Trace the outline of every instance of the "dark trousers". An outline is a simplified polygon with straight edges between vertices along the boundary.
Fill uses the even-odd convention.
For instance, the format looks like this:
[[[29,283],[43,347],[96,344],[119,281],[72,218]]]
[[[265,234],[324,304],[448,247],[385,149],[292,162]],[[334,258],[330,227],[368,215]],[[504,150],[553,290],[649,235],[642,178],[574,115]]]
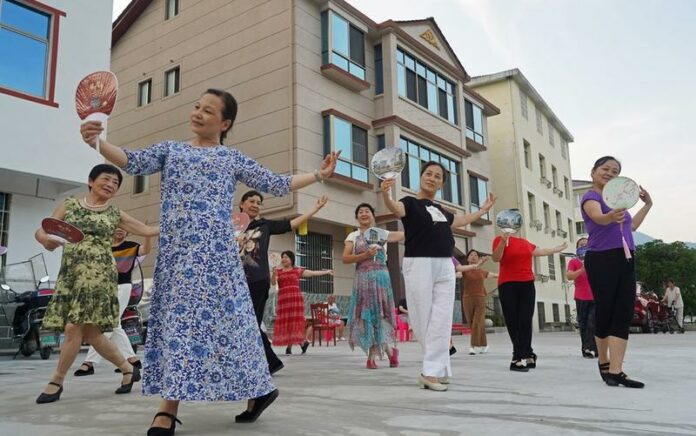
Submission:
[[[595,303],[591,300],[575,300],[576,303],[577,319],[580,331],[582,346],[582,351],[586,350],[597,351],[594,335],[595,329]]]
[[[634,258],[626,259],[623,248],[603,251],[591,251],[586,254],[584,261],[589,283],[593,293],[595,304],[595,336],[601,338],[612,336],[628,340],[629,330],[633,317],[634,306],[636,295],[636,283]]]
[[[532,345],[532,320],[535,307],[535,289],[533,280],[525,282],[507,282],[500,285],[499,290],[500,301],[507,328],[513,347],[513,360],[520,360],[532,357],[533,352]]]
[[[249,284],[250,295],[257,320],[269,369],[277,368],[278,366],[282,365],[282,361],[277,356],[272,349],[271,344],[265,332],[260,329],[261,322],[262,322],[266,303],[269,296],[270,283],[267,281],[262,281]]]

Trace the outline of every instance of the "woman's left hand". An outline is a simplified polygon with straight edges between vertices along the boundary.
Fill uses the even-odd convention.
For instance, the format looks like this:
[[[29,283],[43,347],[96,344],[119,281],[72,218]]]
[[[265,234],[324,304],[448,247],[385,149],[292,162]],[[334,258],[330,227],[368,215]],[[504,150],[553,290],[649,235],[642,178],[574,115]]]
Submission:
[[[335,170],[338,158],[341,152],[340,150],[337,152],[333,151],[325,157],[322,163],[319,173],[322,179],[326,179],[331,177]]]
[[[322,196],[317,199],[314,209],[316,213],[317,212],[325,206],[328,200],[328,197],[325,195]]]
[[[640,185],[639,198],[647,205],[652,206],[653,203],[650,194],[641,186]]]

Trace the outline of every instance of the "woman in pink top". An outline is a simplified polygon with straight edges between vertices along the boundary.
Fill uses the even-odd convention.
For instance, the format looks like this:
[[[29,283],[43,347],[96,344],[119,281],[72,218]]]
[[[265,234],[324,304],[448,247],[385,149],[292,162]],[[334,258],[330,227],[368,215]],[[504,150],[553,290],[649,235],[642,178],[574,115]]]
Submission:
[[[566,279],[574,281],[575,292],[574,297],[576,305],[577,318],[581,336],[582,347],[581,349],[583,357],[588,358],[597,358],[597,350],[594,338],[594,328],[595,308],[594,299],[583,263],[584,255],[584,248],[588,242],[588,238],[580,238],[577,242],[578,256],[570,260],[567,267]]]

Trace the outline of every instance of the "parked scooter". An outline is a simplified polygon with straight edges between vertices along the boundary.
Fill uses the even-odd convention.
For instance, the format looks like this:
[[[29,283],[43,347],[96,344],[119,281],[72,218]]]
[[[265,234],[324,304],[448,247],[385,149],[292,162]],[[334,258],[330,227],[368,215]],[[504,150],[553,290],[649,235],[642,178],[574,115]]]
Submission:
[[[46,308],[55,291],[49,288],[42,288],[49,280],[49,276],[45,276],[40,279],[35,291],[28,291],[18,294],[7,284],[1,284],[0,288],[5,292],[7,302],[13,304],[3,305],[2,310],[6,319],[12,326],[14,341],[19,347],[15,357],[20,354],[27,357],[32,355],[38,350],[42,359],[47,360],[51,355],[54,347],[59,345],[57,335],[52,332],[42,334],[41,327]]]

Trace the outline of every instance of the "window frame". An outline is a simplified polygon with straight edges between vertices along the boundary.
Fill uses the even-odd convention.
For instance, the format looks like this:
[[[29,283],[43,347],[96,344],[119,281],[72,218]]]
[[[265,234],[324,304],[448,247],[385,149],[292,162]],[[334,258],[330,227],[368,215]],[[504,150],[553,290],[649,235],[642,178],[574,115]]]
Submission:
[[[520,87],[519,91],[520,97],[520,108],[522,116],[527,120],[528,120],[528,98],[526,94]]]
[[[399,141],[399,145],[406,155],[406,164],[401,174],[401,179],[402,187],[417,192],[420,186],[411,186],[411,175],[420,183],[420,171],[423,164],[431,160],[442,163],[447,169],[446,179],[443,189],[439,190],[436,196],[437,200],[444,201],[462,207],[464,206],[464,198],[461,180],[461,162],[460,162],[441,152],[421,144],[401,134]],[[416,160],[417,162],[416,168],[412,168]],[[445,163],[441,162],[445,159]],[[457,198],[453,198],[456,194]]]
[[[312,270],[333,269],[333,236],[329,234],[325,234],[314,232],[309,232],[305,235],[295,234],[295,240],[296,266],[300,266]],[[308,294],[332,294],[334,290],[334,278],[330,275],[310,277],[300,278],[300,287],[302,292]],[[328,256],[323,255],[328,252]]]
[[[532,154],[531,145],[527,140],[523,139],[523,151],[525,163],[525,167],[531,171],[533,171],[533,161]]]
[[[171,20],[179,16],[180,12],[180,5],[179,0],[165,0],[164,7],[164,13],[165,15],[164,20],[167,21]],[[174,4],[174,8],[173,15],[170,15],[170,5]]]
[[[169,97],[180,93],[181,89],[181,69],[179,64],[165,71],[164,74],[163,98]],[[169,76],[172,72],[175,74],[175,88],[174,92],[169,92]]]
[[[475,104],[471,101],[465,98],[464,100],[465,104],[465,115],[466,137],[482,145],[485,145],[485,135],[484,131],[485,119],[483,108]],[[476,109],[480,118],[480,132],[476,131],[476,117],[477,113]],[[469,124],[469,115],[471,113],[471,127]],[[468,108],[472,107],[470,112]]]
[[[331,64],[354,77],[363,81],[367,81],[367,66],[366,55],[367,57],[365,31],[346,18],[341,14],[332,9],[327,9],[321,12],[322,65]],[[334,40],[333,19],[334,17],[347,23],[347,31],[346,40],[348,47],[348,54],[334,48]],[[351,30],[360,33],[362,42],[362,59],[354,59],[352,46]],[[334,62],[334,55],[346,62],[346,66],[338,62]],[[354,65],[362,74],[356,74],[350,65]]]
[[[149,106],[152,102],[152,78],[148,78],[148,79],[138,82],[137,87],[136,100],[137,98],[136,105],[137,108]],[[147,85],[148,91],[148,98],[146,103],[142,104],[142,95],[143,85]]]
[[[342,153],[338,160],[336,170],[336,174],[364,183],[369,183],[370,174],[369,167],[369,135],[368,130],[365,126],[357,124],[354,121],[333,113],[326,113],[323,117],[324,152],[327,154],[336,150],[336,132],[335,121],[338,120],[347,124],[350,126],[350,137],[349,141],[350,147],[350,157],[346,156]],[[355,160],[355,136],[356,129],[363,132],[365,140],[364,147],[364,163]],[[355,177],[355,168],[360,169],[360,174],[365,173],[365,178]],[[348,165],[349,174],[343,173],[341,163]]]
[[[43,93],[40,97],[23,90],[11,88],[0,84],[0,93],[52,107],[58,108],[59,104],[55,99],[55,95],[60,28],[60,17],[65,17],[66,13],[36,0],[0,0],[0,12],[4,2],[9,1],[27,9],[32,10],[40,14],[49,15],[49,21],[47,31],[47,37],[45,41],[46,45],[46,53],[44,71]],[[27,38],[38,40],[37,35],[31,35],[24,31],[15,27],[0,22],[0,28]]]
[[[149,175],[134,175],[132,184],[131,195],[132,197],[141,195],[149,193]],[[142,190],[138,190],[139,187],[142,187]]]

